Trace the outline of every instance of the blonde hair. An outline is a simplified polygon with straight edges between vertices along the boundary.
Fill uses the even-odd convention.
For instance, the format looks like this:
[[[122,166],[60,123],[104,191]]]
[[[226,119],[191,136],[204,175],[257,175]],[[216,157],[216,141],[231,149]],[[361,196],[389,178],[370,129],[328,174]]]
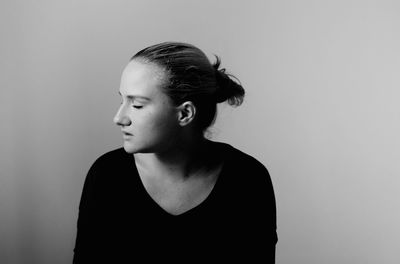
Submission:
[[[170,97],[175,105],[179,105],[186,101],[192,101],[198,110],[195,119],[199,129],[203,132],[215,121],[216,115],[216,104],[227,101],[231,106],[238,106],[242,104],[245,92],[237,78],[227,73],[225,69],[220,69],[221,59],[216,55],[216,62],[211,64],[204,52],[193,45],[185,43],[175,42],[165,42],[153,45],[137,52],[130,60],[140,60],[146,63],[153,63],[160,67],[165,71],[167,80],[163,88],[164,92]]]

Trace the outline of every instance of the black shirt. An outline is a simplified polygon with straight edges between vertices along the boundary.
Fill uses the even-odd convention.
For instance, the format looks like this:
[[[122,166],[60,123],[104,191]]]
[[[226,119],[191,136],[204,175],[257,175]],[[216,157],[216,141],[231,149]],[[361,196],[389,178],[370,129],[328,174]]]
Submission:
[[[263,263],[274,263],[275,255],[275,246],[277,242],[275,197],[271,180],[267,170],[258,160],[225,143],[213,142],[224,151],[224,164],[214,187],[208,197],[196,207],[177,216],[170,214],[160,207],[147,192],[140,179],[133,155],[127,153],[121,148],[108,152],[97,159],[91,167],[86,177],[80,202],[76,242],[74,250],[74,263],[151,263],[160,260],[166,263],[191,263],[202,260],[213,262],[217,260],[227,261],[244,259],[249,260],[254,259]]]

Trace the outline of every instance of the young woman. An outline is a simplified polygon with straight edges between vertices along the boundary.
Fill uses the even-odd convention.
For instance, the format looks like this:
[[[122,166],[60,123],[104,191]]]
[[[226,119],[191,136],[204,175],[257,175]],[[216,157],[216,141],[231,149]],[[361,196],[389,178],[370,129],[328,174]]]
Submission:
[[[275,263],[276,227],[276,209],[273,187],[267,170],[259,161],[228,144],[209,140],[203,135],[215,119],[217,103],[227,102],[232,105],[241,105],[244,95],[244,89],[219,67],[220,63],[218,56],[215,64],[211,64],[205,54],[195,46],[184,43],[167,42],[145,48],[132,57],[122,74],[119,92],[123,99],[113,121],[120,127],[123,135],[123,147],[109,152],[98,158],[91,167],[86,178],[80,203],[76,242],[74,252],[74,263],[151,263],[159,260],[169,263],[188,263],[200,261],[258,260],[262,263]]]

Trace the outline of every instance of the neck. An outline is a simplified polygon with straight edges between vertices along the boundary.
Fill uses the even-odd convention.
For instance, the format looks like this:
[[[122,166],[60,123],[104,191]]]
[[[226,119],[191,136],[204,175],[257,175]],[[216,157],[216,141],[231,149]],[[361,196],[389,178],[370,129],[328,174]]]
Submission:
[[[202,168],[207,163],[206,159],[209,142],[203,138],[198,138],[194,139],[188,139],[178,142],[163,152],[151,153],[138,153],[134,155],[138,165],[147,170],[152,170],[156,172],[162,172],[163,177],[168,177],[173,181],[183,181],[188,179],[195,172]],[[155,173],[155,175],[159,175],[159,173]]]

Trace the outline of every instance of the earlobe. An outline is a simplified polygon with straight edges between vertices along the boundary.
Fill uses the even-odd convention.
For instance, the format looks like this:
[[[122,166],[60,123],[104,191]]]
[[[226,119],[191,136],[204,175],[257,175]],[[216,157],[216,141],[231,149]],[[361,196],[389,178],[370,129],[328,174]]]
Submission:
[[[189,101],[182,103],[179,107],[179,112],[178,119],[179,123],[181,126],[185,126],[191,123],[194,119],[196,112],[196,108],[194,104],[190,101]]]

